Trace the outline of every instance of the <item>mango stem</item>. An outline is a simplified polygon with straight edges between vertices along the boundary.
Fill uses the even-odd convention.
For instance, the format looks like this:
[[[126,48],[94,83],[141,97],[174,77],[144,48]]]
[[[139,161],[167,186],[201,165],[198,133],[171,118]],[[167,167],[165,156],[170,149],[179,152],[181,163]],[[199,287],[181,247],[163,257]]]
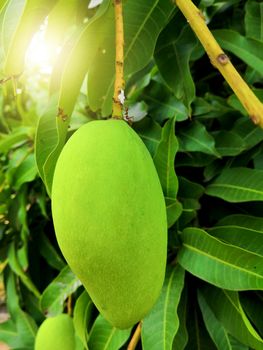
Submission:
[[[136,347],[140,339],[141,335],[141,330],[142,322],[140,322],[137,326],[137,327],[131,339],[127,348],[127,350],[135,350]]]
[[[205,23],[205,19],[201,11],[193,4],[191,0],[173,0],[183,14],[207,53],[213,66],[217,68],[228,83],[248,113],[253,123],[263,128],[263,105],[256,96],[239,74],[230,61],[229,57],[225,54],[215,39]]]
[[[113,101],[113,109],[112,118],[119,119],[123,118],[122,112],[124,100],[124,84],[125,86],[124,79],[124,36],[123,21],[123,17],[122,0],[114,0],[115,14],[116,48],[115,72],[116,73],[115,80],[114,92]]]

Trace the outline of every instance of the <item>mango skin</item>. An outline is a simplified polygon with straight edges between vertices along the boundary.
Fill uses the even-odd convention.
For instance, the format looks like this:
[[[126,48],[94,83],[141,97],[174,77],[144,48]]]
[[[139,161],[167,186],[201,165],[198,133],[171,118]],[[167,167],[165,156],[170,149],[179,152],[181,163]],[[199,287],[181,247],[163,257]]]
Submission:
[[[74,330],[73,321],[71,317],[65,314],[62,314],[57,316],[46,319],[41,325],[36,336],[35,345],[34,349],[37,350],[71,350],[75,349],[75,334]]]
[[[138,135],[123,121],[110,119],[105,121],[92,121],[81,127],[67,142],[58,160],[55,171],[52,190],[52,210],[56,236],[62,252],[70,267],[81,281],[101,314],[115,327],[123,329],[128,328],[143,318],[153,306],[160,294],[165,274],[167,243],[167,228],[165,203],[159,179],[150,154]]]

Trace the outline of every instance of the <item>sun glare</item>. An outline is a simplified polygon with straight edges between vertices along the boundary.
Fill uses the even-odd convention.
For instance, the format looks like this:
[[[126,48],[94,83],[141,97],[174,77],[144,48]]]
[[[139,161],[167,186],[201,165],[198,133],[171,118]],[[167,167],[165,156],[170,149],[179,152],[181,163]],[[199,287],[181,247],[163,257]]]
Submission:
[[[34,35],[27,51],[26,58],[26,66],[30,69],[37,69],[40,73],[45,74],[51,74],[52,68],[53,63],[56,56],[58,55],[59,49],[54,52],[48,44],[45,39],[46,23],[41,26],[39,31]]]

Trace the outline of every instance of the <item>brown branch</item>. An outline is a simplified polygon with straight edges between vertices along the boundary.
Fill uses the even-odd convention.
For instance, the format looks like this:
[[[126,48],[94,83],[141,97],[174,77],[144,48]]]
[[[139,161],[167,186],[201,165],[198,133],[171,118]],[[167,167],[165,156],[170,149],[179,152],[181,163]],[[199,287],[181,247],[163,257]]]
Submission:
[[[137,326],[137,327],[131,339],[127,348],[127,350],[135,350],[136,347],[139,341],[141,336],[141,332],[142,322],[140,322]]]
[[[114,0],[115,12],[116,34],[116,53],[115,70],[116,74],[115,79],[114,93],[113,102],[113,111],[112,118],[122,119],[122,111],[123,105],[122,96],[124,93],[124,53],[124,36],[123,21],[122,0]]]
[[[253,122],[263,128],[263,105],[239,74],[219,45],[206,25],[204,17],[198,8],[193,4],[191,0],[175,0],[176,4],[186,18],[188,22],[203,46],[209,57],[212,64],[218,69],[230,86],[248,113]]]

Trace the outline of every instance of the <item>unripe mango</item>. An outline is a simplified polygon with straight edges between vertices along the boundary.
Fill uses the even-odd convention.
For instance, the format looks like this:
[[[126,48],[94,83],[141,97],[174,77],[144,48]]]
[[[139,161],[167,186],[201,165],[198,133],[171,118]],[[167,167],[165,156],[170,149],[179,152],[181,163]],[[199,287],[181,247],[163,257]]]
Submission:
[[[35,350],[75,350],[75,335],[73,323],[72,319],[68,314],[62,314],[57,316],[46,319],[41,325],[38,331],[35,342]]]
[[[105,121],[92,121],[81,127],[67,142],[58,160],[55,171],[52,190],[52,211],[56,235],[61,250],[69,265],[82,282],[100,312],[114,326],[120,328],[128,328],[143,318],[153,306],[160,293],[164,279],[166,260],[167,238],[166,208],[161,186],[151,156],[140,138],[126,122],[112,119]]]

